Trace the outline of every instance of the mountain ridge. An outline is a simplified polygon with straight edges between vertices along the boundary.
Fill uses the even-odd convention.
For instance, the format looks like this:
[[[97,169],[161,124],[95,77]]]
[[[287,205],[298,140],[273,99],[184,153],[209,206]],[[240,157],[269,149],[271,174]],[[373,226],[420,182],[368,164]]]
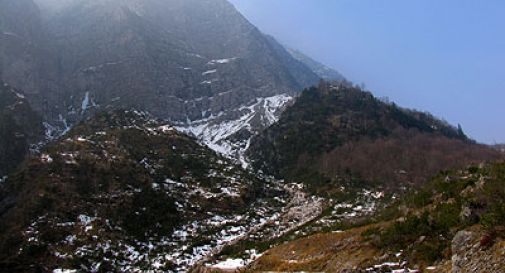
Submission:
[[[324,188],[325,181],[330,181],[339,176],[391,186],[396,189],[412,184],[419,184],[438,172],[451,166],[441,167],[455,160],[446,160],[447,156],[453,155],[457,162],[464,165],[470,163],[474,160],[499,159],[499,155],[485,146],[476,144],[466,136],[462,130],[437,119],[428,114],[409,110],[377,100],[372,94],[345,82],[333,83],[321,82],[320,86],[305,90],[295,103],[282,114],[278,122],[253,139],[248,154],[255,169],[283,178],[300,182],[315,183]],[[415,140],[422,148],[415,152],[409,150],[416,148]],[[375,159],[368,157],[376,153]]]

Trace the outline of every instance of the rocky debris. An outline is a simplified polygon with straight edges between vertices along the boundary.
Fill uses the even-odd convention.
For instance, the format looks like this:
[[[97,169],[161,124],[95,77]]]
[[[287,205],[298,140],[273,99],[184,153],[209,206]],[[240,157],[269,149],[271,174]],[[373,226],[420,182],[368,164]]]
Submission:
[[[505,255],[505,241],[501,238],[486,238],[493,241],[488,247],[483,247],[481,244],[482,240],[488,236],[485,231],[477,227],[469,229],[460,231],[453,238],[451,247],[452,253],[452,273],[466,273],[475,272],[498,273],[505,272],[505,265],[503,262]]]

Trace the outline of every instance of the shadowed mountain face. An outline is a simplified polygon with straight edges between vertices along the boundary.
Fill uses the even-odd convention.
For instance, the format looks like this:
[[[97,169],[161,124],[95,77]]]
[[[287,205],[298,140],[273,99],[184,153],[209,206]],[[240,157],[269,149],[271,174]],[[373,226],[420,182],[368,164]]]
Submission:
[[[0,179],[14,169],[18,164],[22,162],[29,151],[30,145],[42,139],[44,133],[44,129],[42,125],[42,119],[31,108],[24,95],[4,83],[0,82]]]
[[[61,120],[76,121],[100,108],[111,106],[133,107],[148,111],[158,117],[176,121],[197,120],[242,106],[260,97],[267,97],[285,93],[293,94],[318,80],[318,76],[308,67],[295,59],[273,39],[267,37],[252,25],[225,0],[150,0],[146,1],[130,0],[104,0],[94,1],[74,0],[62,1],[40,0],[4,1],[0,2],[2,39],[8,44],[2,51],[4,77],[7,82],[26,91],[35,109],[44,113],[46,119],[54,123]]]

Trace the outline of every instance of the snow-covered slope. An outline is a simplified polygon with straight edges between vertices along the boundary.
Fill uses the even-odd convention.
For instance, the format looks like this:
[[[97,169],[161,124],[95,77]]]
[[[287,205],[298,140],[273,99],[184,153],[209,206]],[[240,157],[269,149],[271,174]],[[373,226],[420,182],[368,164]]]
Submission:
[[[189,121],[179,124],[176,128],[181,131],[193,135],[199,139],[206,145],[217,152],[226,156],[238,160],[245,169],[248,165],[247,160],[244,155],[245,150],[249,148],[250,141],[253,135],[276,122],[282,112],[293,99],[292,95],[284,94],[263,98],[258,98],[245,105],[233,110],[219,113],[217,116],[212,115],[207,118],[195,121]]]

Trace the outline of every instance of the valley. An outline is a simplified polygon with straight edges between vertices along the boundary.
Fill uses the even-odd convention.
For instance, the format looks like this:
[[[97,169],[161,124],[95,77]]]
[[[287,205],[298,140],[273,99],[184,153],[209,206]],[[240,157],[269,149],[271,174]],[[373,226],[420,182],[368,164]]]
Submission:
[[[348,273],[505,272],[505,145],[486,145],[471,138],[459,123],[455,125],[425,111],[404,107],[348,80],[343,74],[282,43],[255,26],[227,0],[0,0],[0,272],[52,273],[111,272],[156,273],[226,273],[307,272]]]

